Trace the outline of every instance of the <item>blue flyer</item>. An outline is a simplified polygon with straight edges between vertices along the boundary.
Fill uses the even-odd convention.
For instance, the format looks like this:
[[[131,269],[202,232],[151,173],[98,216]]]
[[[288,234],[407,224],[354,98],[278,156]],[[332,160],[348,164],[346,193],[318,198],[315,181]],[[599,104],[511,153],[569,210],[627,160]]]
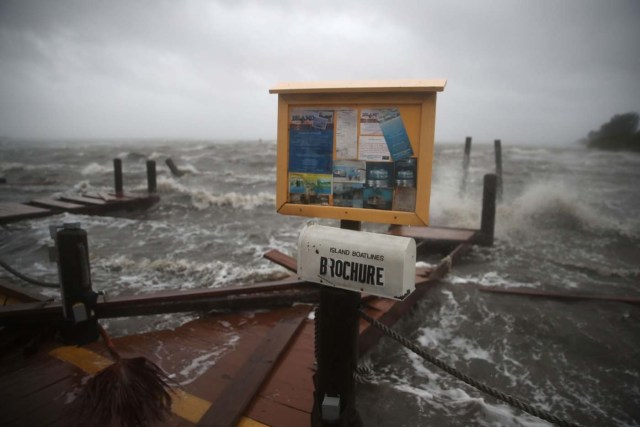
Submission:
[[[292,118],[289,130],[289,172],[323,174],[333,174],[333,156],[334,138],[332,112],[326,112],[306,111],[305,114],[295,114]]]
[[[392,159],[395,161],[413,156],[413,152],[409,138],[398,110],[394,108],[386,111],[382,120],[379,124]]]

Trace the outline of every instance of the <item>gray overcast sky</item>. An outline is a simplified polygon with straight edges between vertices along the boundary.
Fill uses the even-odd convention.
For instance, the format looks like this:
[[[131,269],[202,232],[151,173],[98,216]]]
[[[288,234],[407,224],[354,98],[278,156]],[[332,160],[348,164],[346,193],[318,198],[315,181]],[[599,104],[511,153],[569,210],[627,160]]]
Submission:
[[[267,91],[277,83],[289,81],[431,78],[447,78],[448,86],[438,99],[436,141],[461,141],[469,134],[478,142],[501,138],[507,143],[571,143],[619,112],[640,111],[640,0],[520,0],[472,1],[384,0],[264,1],[254,0],[204,1],[0,0],[0,136],[47,138],[275,138],[277,99]]]

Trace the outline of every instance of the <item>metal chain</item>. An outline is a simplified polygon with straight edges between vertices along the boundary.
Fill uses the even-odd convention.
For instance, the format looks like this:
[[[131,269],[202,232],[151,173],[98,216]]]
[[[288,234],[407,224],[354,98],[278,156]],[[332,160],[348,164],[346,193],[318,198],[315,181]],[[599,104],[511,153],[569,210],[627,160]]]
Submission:
[[[428,354],[423,349],[402,336],[392,329],[368,315],[363,310],[359,310],[359,315],[368,322],[394,340],[413,352],[444,371],[469,385],[514,407],[553,424],[564,427],[580,427],[580,425],[562,419],[547,412],[535,408],[530,405],[474,379],[459,371],[435,357]]]

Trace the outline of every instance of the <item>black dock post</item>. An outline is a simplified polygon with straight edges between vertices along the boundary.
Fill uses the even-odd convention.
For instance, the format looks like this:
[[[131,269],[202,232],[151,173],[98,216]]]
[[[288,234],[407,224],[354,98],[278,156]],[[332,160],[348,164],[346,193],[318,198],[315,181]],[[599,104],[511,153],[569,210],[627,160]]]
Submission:
[[[468,173],[470,162],[470,155],[471,149],[472,137],[466,137],[465,144],[464,152],[463,167],[463,175],[460,192],[462,194],[466,192]]]
[[[316,313],[316,352],[318,368],[314,379],[315,387],[311,425],[315,427],[335,426],[356,427],[362,426],[362,422],[356,409],[355,398],[355,383],[353,375],[358,363],[358,343],[360,293],[326,286],[322,286],[319,307]],[[341,220],[341,228],[359,231],[362,223],[356,221]]]
[[[63,321],[61,331],[61,339],[66,343],[80,345],[96,341],[99,335],[96,318],[94,313],[97,303],[98,294],[93,291],[91,278],[87,235],[86,231],[81,228],[79,223],[66,223],[59,229],[54,227],[52,233],[55,243],[55,251],[61,289],[63,312]]]
[[[174,162],[171,158],[167,158],[165,162],[174,176],[179,177],[184,176],[185,172],[179,170],[175,163]]]
[[[484,176],[483,183],[483,194],[481,220],[481,231],[480,229],[481,239],[480,244],[486,246],[492,246],[494,241],[496,209],[497,175],[493,174],[488,174]]]
[[[118,158],[113,160],[114,168],[115,191],[116,196],[123,196],[123,185],[122,164],[122,160]]]
[[[498,139],[494,141],[495,153],[495,158],[497,181],[497,200],[500,201],[502,200],[503,190],[503,183],[502,162],[501,141],[502,140]]]
[[[152,194],[156,192],[157,190],[156,167],[156,162],[153,160],[147,160],[146,165],[147,177],[148,189],[148,193]]]

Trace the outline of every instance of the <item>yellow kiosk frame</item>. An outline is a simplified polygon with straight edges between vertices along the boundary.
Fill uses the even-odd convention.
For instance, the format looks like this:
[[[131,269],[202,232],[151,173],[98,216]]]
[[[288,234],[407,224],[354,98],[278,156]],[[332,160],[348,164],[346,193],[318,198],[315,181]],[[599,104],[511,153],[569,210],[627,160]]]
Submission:
[[[398,81],[323,82],[305,83],[283,83],[269,90],[270,94],[278,94],[277,157],[276,208],[280,214],[405,225],[428,225],[435,126],[436,93],[444,90],[447,80],[402,80]],[[405,131],[404,136],[406,145],[410,144],[410,161],[404,161],[415,165],[415,202],[400,210],[333,205],[333,186],[330,194],[315,204],[293,200],[291,175],[300,171],[290,171],[292,134],[297,140],[304,139],[304,134],[300,137],[292,129],[293,117],[306,119],[305,112],[318,113],[319,117],[309,119],[312,127],[326,126],[328,119],[333,131],[333,147],[332,162],[336,161],[336,141],[338,129],[341,125],[335,112],[346,112],[352,129],[354,110],[356,117],[356,149],[360,150],[364,141],[365,116],[389,111],[399,115]],[[392,190],[393,206],[396,207],[395,194]],[[362,161],[358,150],[355,162]],[[330,139],[332,131],[325,131]],[[334,168],[331,177],[337,176]],[[386,160],[393,163],[395,158]],[[325,111],[327,117],[321,117]]]

